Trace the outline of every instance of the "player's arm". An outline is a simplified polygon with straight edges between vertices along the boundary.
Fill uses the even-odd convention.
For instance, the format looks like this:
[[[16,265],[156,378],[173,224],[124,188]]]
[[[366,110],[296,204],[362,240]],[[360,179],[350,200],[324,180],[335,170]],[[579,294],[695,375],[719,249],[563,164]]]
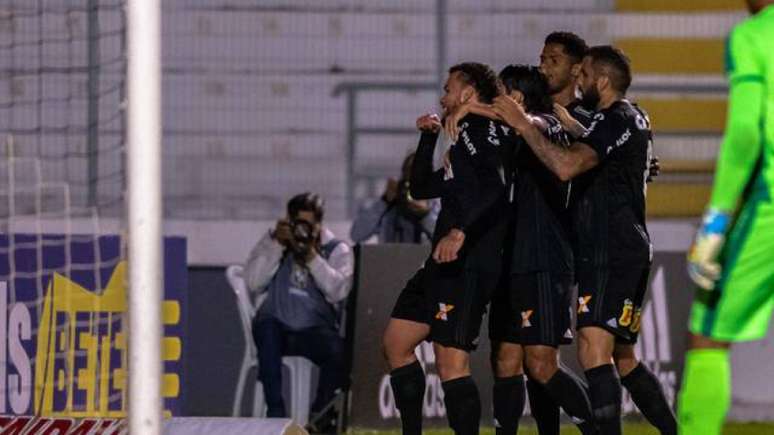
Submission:
[[[500,119],[494,111],[491,105],[478,102],[468,102],[459,106],[444,118],[443,122],[444,126],[444,130],[448,137],[455,141],[457,140],[460,129],[459,122],[470,113],[492,119]]]
[[[688,271],[691,278],[698,286],[707,290],[713,290],[721,272],[721,267],[717,259],[743,196],[745,188],[752,180],[761,152],[763,138],[761,125],[765,100],[765,87],[762,61],[753,35],[746,33],[744,27],[737,27],[730,36],[727,47],[727,70],[729,82],[728,117],[718,159],[712,194],[709,205],[688,255]]]
[[[487,143],[489,132],[485,125],[466,126],[461,132],[455,146],[461,150],[462,157],[455,160],[452,169],[454,173],[454,183],[451,219],[453,228],[437,245],[434,252],[434,259],[441,263],[455,260],[468,234],[479,232],[483,223],[482,219],[492,208],[504,194],[504,185],[499,172],[501,162],[495,148]]]
[[[522,107],[509,98],[499,97],[495,100],[493,108],[503,120],[519,132],[541,162],[559,178],[563,181],[567,181],[582,173],[587,171],[596,166],[599,161],[597,152],[585,143],[576,142],[565,148],[558,146],[550,141],[541,131],[539,127],[530,116],[525,113]]]
[[[414,199],[427,199],[440,197],[443,183],[444,170],[433,171],[433,157],[436,144],[441,126],[440,121],[436,115],[424,115],[417,120],[417,126],[421,133],[419,142],[412,165],[410,177],[410,193]]]
[[[735,213],[745,188],[749,182],[761,153],[762,143],[762,125],[765,89],[764,76],[758,61],[755,57],[755,42],[750,40],[745,33],[733,32],[728,43],[729,57],[729,86],[728,113],[724,136],[720,150],[710,204],[710,208],[729,213]]]

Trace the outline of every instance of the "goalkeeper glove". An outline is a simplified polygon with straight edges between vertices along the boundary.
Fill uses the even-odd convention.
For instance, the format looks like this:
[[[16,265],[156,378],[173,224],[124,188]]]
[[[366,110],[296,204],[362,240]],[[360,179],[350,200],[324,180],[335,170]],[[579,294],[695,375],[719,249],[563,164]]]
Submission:
[[[688,255],[688,272],[691,279],[700,287],[706,290],[713,290],[721,273],[721,266],[717,260],[725,241],[727,231],[731,223],[731,217],[729,213],[709,208],[705,213],[700,227]]]

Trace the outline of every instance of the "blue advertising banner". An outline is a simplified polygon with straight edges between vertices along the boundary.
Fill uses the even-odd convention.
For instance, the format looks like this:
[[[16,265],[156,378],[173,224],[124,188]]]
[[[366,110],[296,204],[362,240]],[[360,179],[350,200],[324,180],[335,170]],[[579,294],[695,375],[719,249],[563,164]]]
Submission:
[[[121,418],[126,415],[127,371],[128,367],[126,302],[127,282],[126,260],[121,257],[122,248],[120,236],[0,234],[0,414],[77,418]],[[187,282],[185,238],[169,237],[164,240],[164,380],[163,390],[166,415],[181,415],[183,400],[182,384]]]

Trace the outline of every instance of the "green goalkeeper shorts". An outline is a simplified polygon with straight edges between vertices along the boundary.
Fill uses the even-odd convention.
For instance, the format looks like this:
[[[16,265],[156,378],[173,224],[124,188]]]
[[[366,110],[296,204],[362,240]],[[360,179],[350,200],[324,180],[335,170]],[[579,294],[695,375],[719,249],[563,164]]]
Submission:
[[[697,290],[692,308],[689,328],[692,333],[720,341],[731,342],[756,340],[765,338],[774,307],[774,204],[765,188],[752,195],[745,204],[728,238],[721,257],[722,275],[714,291]]]

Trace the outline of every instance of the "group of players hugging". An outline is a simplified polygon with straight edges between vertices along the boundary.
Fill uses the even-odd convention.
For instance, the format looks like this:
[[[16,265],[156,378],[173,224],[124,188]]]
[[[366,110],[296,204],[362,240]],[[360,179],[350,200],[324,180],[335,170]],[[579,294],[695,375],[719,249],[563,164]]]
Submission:
[[[478,345],[480,328],[488,306],[494,380],[493,407],[497,434],[516,434],[528,394],[540,434],[559,434],[559,406],[584,434],[621,434],[621,387],[626,388],[646,419],[663,434],[677,434],[676,418],[655,375],[635,357],[634,346],[640,329],[641,311],[652,260],[652,248],[645,222],[645,198],[648,179],[657,166],[652,158],[652,134],[647,113],[625,98],[632,79],[630,62],[620,50],[611,46],[590,47],[574,33],[556,32],[547,36],[538,66],[509,65],[496,75],[489,66],[472,62],[452,66],[440,102],[444,115],[426,114],[416,119],[420,137],[410,179],[410,193],[415,199],[441,198],[441,209],[433,237],[432,254],[401,291],[384,334],[385,353],[391,370],[391,384],[405,434],[421,434],[425,374],[413,351],[422,340],[432,341],[450,427],[458,434],[478,434],[481,412],[480,395],[470,372],[470,354]],[[558,363],[559,346],[570,343],[577,333],[579,362],[585,372],[585,381]],[[433,170],[434,148],[442,130],[452,142],[441,169]]]

